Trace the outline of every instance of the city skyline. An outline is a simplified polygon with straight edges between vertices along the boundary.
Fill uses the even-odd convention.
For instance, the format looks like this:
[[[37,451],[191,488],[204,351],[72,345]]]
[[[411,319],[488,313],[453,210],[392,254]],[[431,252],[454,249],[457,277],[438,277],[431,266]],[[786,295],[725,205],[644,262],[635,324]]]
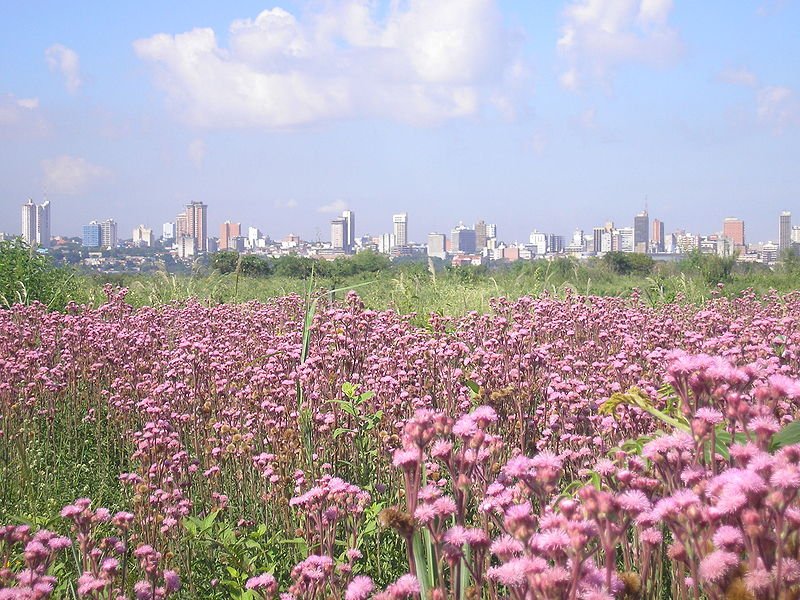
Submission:
[[[451,231],[453,218],[473,223],[491,213],[509,239],[525,239],[533,226],[564,232],[640,212],[648,197],[651,215],[694,232],[716,230],[720,216],[734,214],[747,222],[748,239],[765,242],[776,237],[772,214],[798,208],[800,175],[793,162],[800,153],[800,73],[791,59],[799,53],[800,2],[674,3],[667,0],[568,0],[546,4],[483,0],[282,2],[274,5],[247,0],[232,6],[206,1],[171,8],[149,0],[135,4],[99,4],[84,12],[58,3],[43,11],[37,2],[10,6],[0,27],[0,143],[12,149],[0,166],[0,231],[15,231],[20,200],[50,198],[60,232],[75,236],[93,215],[114,215],[122,231],[172,220],[174,207],[197,201],[209,205],[208,223],[237,222],[277,233],[293,231],[308,239],[327,235],[330,219],[348,209],[359,214],[359,230],[380,233],[386,214],[411,213],[408,236],[422,242],[429,231]]]

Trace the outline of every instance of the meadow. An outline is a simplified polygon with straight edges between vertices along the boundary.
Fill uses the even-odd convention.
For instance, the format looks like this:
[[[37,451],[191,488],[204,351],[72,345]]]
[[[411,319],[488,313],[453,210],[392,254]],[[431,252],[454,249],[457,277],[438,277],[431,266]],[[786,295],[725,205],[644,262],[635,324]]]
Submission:
[[[800,292],[732,292],[710,285],[691,300],[681,291],[656,297],[631,288],[623,296],[588,295],[565,285],[506,296],[487,278],[457,283],[422,273],[394,273],[381,294],[398,294],[382,307],[374,283],[334,294],[299,279],[300,289],[260,300],[247,300],[247,285],[264,280],[219,274],[205,280],[237,285],[235,303],[172,285],[176,298],[130,300],[135,291],[107,285],[92,305],[66,301],[59,312],[33,300],[0,310],[0,598],[139,598],[424,599],[795,598],[800,592],[800,425]],[[423,311],[444,298],[455,304]],[[460,286],[479,295],[460,297]],[[412,309],[400,304],[402,288]]]

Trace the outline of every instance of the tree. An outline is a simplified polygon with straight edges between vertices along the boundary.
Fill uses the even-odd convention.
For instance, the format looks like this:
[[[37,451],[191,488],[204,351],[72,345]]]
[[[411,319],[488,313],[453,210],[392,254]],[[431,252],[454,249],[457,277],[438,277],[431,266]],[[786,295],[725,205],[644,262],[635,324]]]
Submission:
[[[651,256],[644,254],[620,252],[607,252],[603,257],[604,264],[613,272],[620,275],[635,275],[646,276],[651,274],[655,263]]]
[[[75,297],[78,290],[74,270],[55,266],[51,258],[29,246],[20,238],[9,240],[0,242],[0,305],[7,307],[15,303],[28,304],[37,300],[54,309],[61,310]]]

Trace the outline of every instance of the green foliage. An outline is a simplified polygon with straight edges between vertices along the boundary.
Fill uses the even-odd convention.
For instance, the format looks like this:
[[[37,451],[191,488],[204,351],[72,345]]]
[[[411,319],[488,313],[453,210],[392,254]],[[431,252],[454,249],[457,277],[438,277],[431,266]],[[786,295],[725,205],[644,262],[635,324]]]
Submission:
[[[679,268],[681,271],[691,275],[699,275],[706,284],[713,285],[720,283],[726,283],[731,281],[736,261],[736,255],[725,257],[714,254],[701,253],[700,251],[696,250],[687,254],[685,258],[679,262]]]
[[[651,274],[655,264],[653,259],[649,255],[637,253],[621,252],[607,252],[603,257],[602,262],[614,273],[620,275],[635,275],[646,276]]]
[[[26,304],[38,301],[53,309],[62,310],[70,300],[78,299],[78,291],[74,272],[65,268],[56,267],[48,256],[38,252],[19,238],[0,242],[0,305],[7,307],[17,303]]]

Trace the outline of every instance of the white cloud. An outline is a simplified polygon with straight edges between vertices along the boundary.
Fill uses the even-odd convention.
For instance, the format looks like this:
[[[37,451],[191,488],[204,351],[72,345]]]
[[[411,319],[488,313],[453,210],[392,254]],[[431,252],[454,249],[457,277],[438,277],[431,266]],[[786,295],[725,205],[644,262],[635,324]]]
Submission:
[[[662,65],[670,63],[680,54],[682,47],[678,34],[667,22],[672,8],[672,0],[576,0],[564,10],[564,22],[557,46],[566,63],[559,82],[567,89],[575,90],[590,82],[609,83],[614,70],[619,65],[632,62],[638,62],[651,65]]]
[[[202,167],[205,157],[207,148],[204,140],[198,138],[191,141],[188,147],[187,152],[189,158],[194,165],[198,168]]]
[[[274,208],[283,208],[292,209],[298,207],[298,202],[294,199],[289,199],[285,201],[276,200],[274,203]]]
[[[44,177],[44,185],[47,192],[52,193],[70,195],[76,195],[84,192],[95,183],[110,176],[111,172],[104,167],[93,164],[81,157],[62,155],[55,158],[41,160]]]
[[[83,81],[80,72],[79,55],[73,50],[60,44],[55,44],[46,49],[45,54],[46,59],[51,71],[58,72],[64,77],[66,89],[71,93],[75,94]]]
[[[35,109],[39,107],[39,99],[34,97],[35,98],[21,98],[16,100],[16,104],[20,107],[26,109],[31,110]]]
[[[800,125],[800,102],[791,89],[783,86],[768,86],[759,90],[756,95],[757,115],[759,121],[769,126],[778,133],[783,132],[787,127]]]
[[[344,200],[338,199],[328,204],[318,207],[317,212],[324,213],[339,213],[347,209],[347,204]]]
[[[747,87],[755,87],[758,83],[758,79],[754,73],[745,67],[740,67],[738,68],[727,68],[719,74],[719,80],[725,83]]]
[[[250,126],[286,128],[327,120],[361,117],[386,117],[413,123],[430,123],[472,115],[508,89],[526,84],[513,79],[518,61],[494,0],[413,0],[391,3],[386,16],[379,18],[372,0],[344,0],[322,4],[321,10],[300,19],[280,8],[263,11],[254,19],[238,19],[229,26],[227,47],[221,45],[213,29],[197,29],[174,35],[162,33],[133,43],[138,56],[154,65],[157,84],[165,90],[169,102],[185,121],[203,127]]]
[[[0,135],[39,136],[47,133],[49,126],[39,110],[39,98],[18,98],[11,93],[0,94]]]

